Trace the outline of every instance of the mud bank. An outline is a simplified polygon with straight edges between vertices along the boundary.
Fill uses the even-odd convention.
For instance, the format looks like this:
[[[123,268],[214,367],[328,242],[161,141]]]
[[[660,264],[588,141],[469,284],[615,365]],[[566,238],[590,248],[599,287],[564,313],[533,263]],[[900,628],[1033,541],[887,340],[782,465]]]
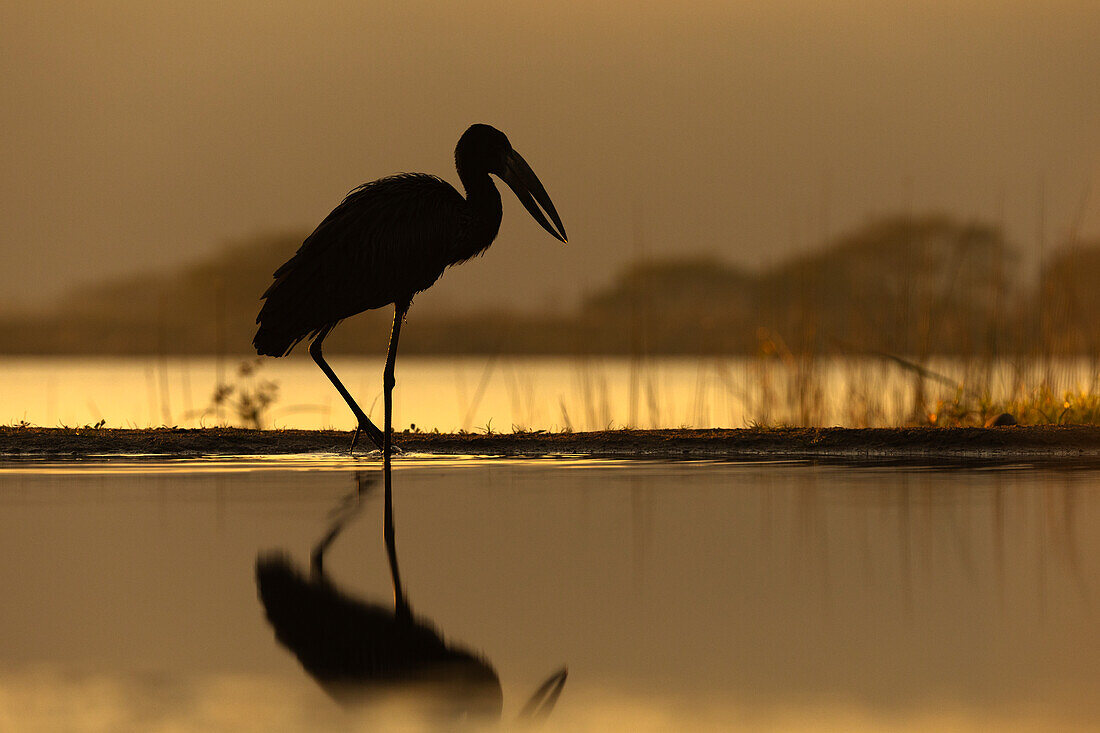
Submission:
[[[859,429],[837,428],[622,430],[582,433],[439,434],[431,433],[397,433],[394,441],[407,454],[518,456],[577,455],[608,458],[721,459],[914,459],[925,460],[1014,459],[1100,459],[1100,426],[1015,426],[994,428],[927,428]],[[0,454],[8,458],[54,458],[123,455],[150,455],[169,457],[311,454],[348,454],[351,436],[350,432],[297,430],[259,431],[233,428],[128,430],[124,429],[0,427]],[[363,439],[358,453],[369,456],[370,443]]]

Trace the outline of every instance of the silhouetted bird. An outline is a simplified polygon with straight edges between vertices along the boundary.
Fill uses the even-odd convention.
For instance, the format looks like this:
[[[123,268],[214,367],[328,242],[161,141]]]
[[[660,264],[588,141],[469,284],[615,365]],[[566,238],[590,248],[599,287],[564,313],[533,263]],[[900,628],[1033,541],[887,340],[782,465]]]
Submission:
[[[566,241],[564,226],[540,180],[503,133],[488,125],[474,124],[461,137],[454,152],[457,171],[466,192],[465,198],[450,184],[432,175],[414,173],[389,176],[356,188],[334,209],[305,241],[296,254],[274,273],[275,281],[263,295],[265,302],[257,318],[259,328],[252,342],[260,355],[283,356],[304,339],[311,339],[310,354],[347,403],[358,421],[352,449],[362,429],[385,452],[383,434],[372,424],[323,358],[321,343],[338,321],[364,311],[394,304],[395,311],[384,377],[385,437],[390,435],[395,359],[401,325],[414,295],[430,287],[448,267],[485,252],[497,235],[502,217],[502,200],[489,174],[502,177],[537,222],[562,242]],[[543,209],[555,225],[549,224]]]
[[[443,640],[440,634],[424,619],[347,595],[320,573],[305,578],[284,554],[261,555],[256,564],[257,587],[268,618],[280,643],[294,653],[302,666],[332,698],[344,705],[369,704],[392,694],[409,695],[431,718],[480,717],[499,717],[502,709],[502,694],[498,676],[490,664],[475,653]]]
[[[398,576],[395,544],[391,535],[386,541],[395,597],[393,609],[352,597],[338,588],[325,574],[322,556],[359,508],[358,495],[352,495],[356,501],[345,506],[313,551],[308,579],[282,552],[263,554],[256,560],[257,591],[278,640],[295,655],[307,672],[339,703],[351,706],[369,704],[389,695],[402,695],[430,718],[448,720],[462,717],[499,718],[502,708],[502,692],[497,674],[489,662],[473,652],[445,641],[429,620],[414,616],[406,599]],[[552,710],[566,680],[566,669],[555,672],[539,687],[519,715],[526,718],[543,718]],[[359,496],[371,485],[359,478]]]

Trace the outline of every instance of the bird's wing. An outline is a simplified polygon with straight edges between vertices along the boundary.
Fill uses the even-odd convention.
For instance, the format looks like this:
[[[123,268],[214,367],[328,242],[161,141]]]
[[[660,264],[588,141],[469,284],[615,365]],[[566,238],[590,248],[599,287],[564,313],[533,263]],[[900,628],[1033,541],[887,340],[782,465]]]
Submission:
[[[283,334],[294,343],[326,325],[363,311],[408,299],[433,284],[448,264],[463,225],[464,199],[449,183],[425,174],[404,174],[373,181],[354,190],[318,226],[294,255],[274,273],[275,281],[262,296],[266,301],[258,317],[261,329]]]

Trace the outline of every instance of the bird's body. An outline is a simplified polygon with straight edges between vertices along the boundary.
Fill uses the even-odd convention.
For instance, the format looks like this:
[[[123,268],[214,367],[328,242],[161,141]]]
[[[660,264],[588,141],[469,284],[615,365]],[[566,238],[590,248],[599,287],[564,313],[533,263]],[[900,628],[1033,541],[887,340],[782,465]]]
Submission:
[[[492,243],[500,224],[500,197],[496,195],[496,217],[491,210],[477,217],[467,199],[446,181],[426,174],[401,174],[380,179],[356,188],[319,225],[294,256],[274,273],[275,281],[264,294],[265,302],[257,320],[260,326],[253,343],[261,355],[284,356],[298,342],[343,319],[367,310],[411,300],[413,296],[434,284],[448,266],[458,264],[483,252]]]
[[[501,198],[489,174],[496,174],[506,181],[535,219],[555,237],[565,242],[564,228],[544,188],[526,162],[511,147],[504,134],[487,125],[474,125],[465,132],[455,150],[456,167],[466,192],[465,198],[450,184],[434,176],[416,173],[390,176],[365,184],[352,191],[322,222],[304,242],[296,254],[274,273],[275,281],[262,296],[265,301],[256,321],[260,325],[253,342],[259,355],[284,356],[303,339],[311,339],[310,353],[348,403],[362,428],[381,449],[382,437],[324,361],[320,345],[330,329],[343,319],[367,310],[394,304],[395,316],[385,381],[387,396],[393,380],[393,364],[401,322],[414,296],[432,285],[450,265],[459,264],[485,251],[497,236],[502,216]],[[551,227],[539,206],[550,216],[558,230]]]
[[[415,700],[441,718],[453,718],[465,714],[475,717],[500,717],[503,696],[496,671],[482,655],[445,639],[429,620],[349,595],[321,573],[304,576],[284,553],[267,553],[256,559],[256,578],[258,594],[279,642],[296,656],[306,671],[339,703],[352,706],[370,704],[385,695],[406,691],[415,693]]]

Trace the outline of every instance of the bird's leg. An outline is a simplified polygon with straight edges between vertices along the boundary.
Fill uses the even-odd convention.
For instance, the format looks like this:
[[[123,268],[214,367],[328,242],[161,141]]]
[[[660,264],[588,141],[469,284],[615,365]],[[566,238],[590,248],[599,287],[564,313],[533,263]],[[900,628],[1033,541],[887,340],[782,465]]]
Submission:
[[[345,525],[355,517],[362,508],[362,499],[365,493],[369,492],[374,480],[368,477],[367,472],[356,472],[356,491],[344,498],[334,511],[329,513],[333,520],[326,535],[317,543],[311,553],[311,579],[315,581],[325,581],[325,576],[323,563],[325,554],[330,546],[344,529]]]
[[[400,579],[396,555],[392,506],[391,460],[392,454],[391,438],[392,428],[392,391],[395,384],[394,370],[400,330],[409,303],[395,303],[395,312],[384,375],[384,406],[385,410],[383,440],[384,504],[384,535],[394,588],[395,605],[396,613],[399,618],[409,618],[411,614]]]
[[[318,334],[310,345],[309,350],[310,355],[335,387],[348,405],[358,421],[351,448],[353,452],[358,440],[360,430],[365,430],[368,436],[380,451],[383,446],[382,434],[361,409],[324,359],[322,349],[322,343],[332,326],[326,326]]]
[[[342,523],[335,523],[329,530],[323,538],[316,544],[311,553],[310,560],[311,579],[315,581],[320,581],[325,579],[323,563],[323,557],[328,548],[335,539],[342,529]]]

